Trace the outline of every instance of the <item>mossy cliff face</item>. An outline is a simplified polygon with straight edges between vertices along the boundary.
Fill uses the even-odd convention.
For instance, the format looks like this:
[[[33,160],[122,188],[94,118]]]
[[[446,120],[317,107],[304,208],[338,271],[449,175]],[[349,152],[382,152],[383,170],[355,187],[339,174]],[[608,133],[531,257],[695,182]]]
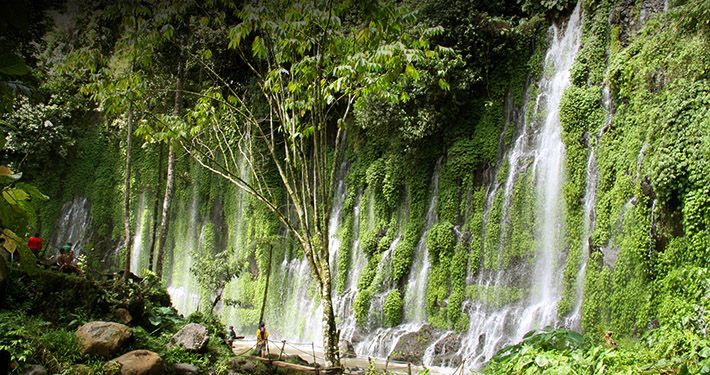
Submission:
[[[667,12],[646,12],[641,26],[641,12],[648,4],[620,4],[609,1],[582,1],[581,43],[558,108],[564,154],[560,189],[561,222],[555,228],[559,294],[553,320],[598,338],[608,329],[623,337],[638,337],[651,327],[671,325],[698,335],[707,284],[706,260],[710,258],[710,79],[707,30],[687,20],[696,3],[676,4]],[[338,219],[330,234],[340,246],[332,251],[336,307],[344,334],[351,340],[376,340],[369,336],[375,329],[415,322],[409,284],[424,251],[427,257],[422,320],[437,328],[464,333],[463,345],[476,346],[480,337],[466,336],[496,313],[525,308],[531,299],[544,216],[540,214],[534,154],[510,157],[517,146],[530,151],[532,144],[515,145],[529,124],[529,140],[537,139],[534,126],[548,114],[538,110],[535,99],[546,89],[536,84],[553,68],[543,63],[550,42],[543,27],[536,27],[535,37],[520,38],[497,69],[487,72],[485,90],[471,94],[462,89],[449,93],[416,86],[406,108],[378,102],[357,102],[353,123],[349,124]],[[168,241],[168,260],[164,274],[176,305],[185,312],[206,308],[215,291],[201,289],[189,272],[194,257],[207,257],[226,250],[231,262],[241,265],[241,275],[227,284],[219,311],[224,320],[249,332],[258,321],[270,249],[258,240],[286,233],[269,211],[230,184],[200,168],[182,154],[178,156],[177,188]],[[89,127],[79,136],[77,156],[63,169],[39,179],[44,191],[57,200],[41,213],[44,227],[52,227],[64,202],[83,195],[91,202],[92,230],[87,252],[91,262],[116,265],[121,254],[114,254],[121,237],[121,145]],[[266,319],[281,336],[319,342],[319,301],[299,249],[287,240],[273,246]],[[150,145],[137,150],[132,197],[134,226],[140,229],[140,264],[146,266],[158,177],[158,147]],[[428,210],[435,199],[434,221],[427,226]],[[496,280],[497,275],[508,275],[494,287],[480,280]],[[432,103],[452,102],[433,109]],[[434,175],[438,190],[432,189]]]

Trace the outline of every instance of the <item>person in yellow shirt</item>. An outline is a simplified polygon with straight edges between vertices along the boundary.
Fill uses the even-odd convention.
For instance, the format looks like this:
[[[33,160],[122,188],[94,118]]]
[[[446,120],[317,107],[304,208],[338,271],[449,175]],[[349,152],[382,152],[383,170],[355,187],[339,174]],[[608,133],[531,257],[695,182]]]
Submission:
[[[265,327],[265,323],[261,322],[258,329],[256,333],[257,341],[257,352],[260,357],[264,357],[265,351],[268,351],[268,332]]]

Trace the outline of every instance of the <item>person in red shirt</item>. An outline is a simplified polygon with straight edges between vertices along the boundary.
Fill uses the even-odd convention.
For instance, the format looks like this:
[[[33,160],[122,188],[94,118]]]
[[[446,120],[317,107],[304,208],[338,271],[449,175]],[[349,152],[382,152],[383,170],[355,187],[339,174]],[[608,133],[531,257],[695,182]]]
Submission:
[[[42,251],[43,243],[42,245],[42,240],[39,233],[35,233],[34,236],[29,237],[27,246],[28,246],[30,250],[34,253],[36,257],[40,257]]]

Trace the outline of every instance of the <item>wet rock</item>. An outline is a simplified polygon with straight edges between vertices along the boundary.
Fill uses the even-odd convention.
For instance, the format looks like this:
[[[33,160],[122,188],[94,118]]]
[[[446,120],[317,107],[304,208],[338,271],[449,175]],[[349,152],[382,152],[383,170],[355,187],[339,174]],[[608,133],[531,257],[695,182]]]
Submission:
[[[437,342],[434,346],[434,351],[431,365],[436,366],[456,367],[462,361],[461,355],[457,354],[457,353],[461,347],[462,339],[460,335],[453,332],[448,332],[444,338]]]
[[[641,182],[641,189],[644,195],[649,197],[649,198],[653,199],[657,198],[653,187],[650,180],[649,176],[645,176],[643,180]]]
[[[114,359],[107,364],[108,367],[112,366],[119,369],[118,375],[163,375],[165,371],[164,363],[161,357],[156,353],[146,350],[134,350]]]
[[[408,362],[417,365],[421,365],[426,350],[438,337],[439,332],[429,325],[423,325],[419,330],[402,335],[394,348],[390,357],[393,360]]]
[[[132,315],[130,313],[127,309],[123,308],[118,308],[114,311],[114,315],[118,321],[124,324],[129,324],[133,319]]]
[[[340,340],[339,342],[339,346],[340,358],[355,358],[356,356],[355,348],[351,342],[347,340]]]
[[[47,371],[43,366],[39,365],[32,365],[21,374],[24,375],[46,375]]]
[[[170,347],[177,346],[182,346],[186,351],[195,352],[202,352],[206,349],[209,338],[209,334],[207,328],[202,325],[195,323],[190,323],[185,326],[172,337],[169,344]]]
[[[181,363],[182,364],[177,364],[173,365],[172,370],[173,374],[180,375],[185,375],[198,374],[199,372],[199,368],[193,365],[189,364]]]
[[[101,356],[105,358],[115,354],[120,347],[131,338],[132,334],[131,330],[126,326],[122,324],[113,322],[94,321],[85,324],[78,328],[76,332],[76,336],[81,347],[81,352],[85,354],[92,354]]]

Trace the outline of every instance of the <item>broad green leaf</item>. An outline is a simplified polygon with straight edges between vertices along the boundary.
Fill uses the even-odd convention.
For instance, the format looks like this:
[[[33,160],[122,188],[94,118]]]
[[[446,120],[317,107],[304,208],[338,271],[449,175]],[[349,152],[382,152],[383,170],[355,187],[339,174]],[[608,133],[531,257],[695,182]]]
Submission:
[[[20,76],[29,73],[30,69],[25,63],[22,59],[14,54],[5,52],[5,53],[0,54],[0,73],[13,76]]]
[[[20,202],[28,199],[29,195],[24,190],[17,188],[12,188],[8,189],[4,189],[2,193],[3,197],[6,201],[12,205],[16,205]]]
[[[49,199],[49,197],[41,192],[38,188],[31,184],[26,183],[22,182],[18,182],[15,186],[18,188],[23,190],[28,193],[31,198],[43,201],[45,201]]]
[[[254,56],[258,58],[265,59],[267,55],[267,50],[262,38],[260,36],[256,36],[252,44],[252,52]]]
[[[441,78],[438,80],[438,84],[441,89],[445,91],[450,91],[450,86],[448,82],[445,79]]]

